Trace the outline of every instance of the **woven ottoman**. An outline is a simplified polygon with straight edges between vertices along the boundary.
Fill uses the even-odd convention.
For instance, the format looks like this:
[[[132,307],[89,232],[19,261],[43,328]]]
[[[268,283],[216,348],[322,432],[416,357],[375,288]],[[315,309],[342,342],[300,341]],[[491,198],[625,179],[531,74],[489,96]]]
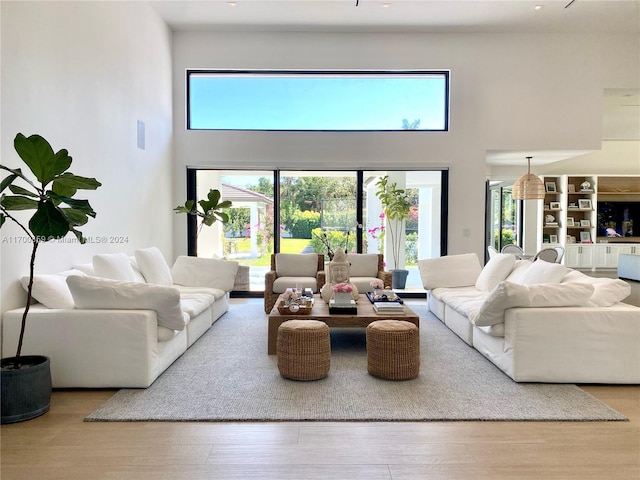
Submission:
[[[381,320],[370,323],[366,330],[367,360],[368,373],[376,377],[389,380],[406,380],[415,378],[419,375],[420,361],[420,351],[419,330],[417,326],[411,322],[396,320]]]
[[[326,323],[315,320],[290,320],[282,323],[278,328],[277,343],[277,365],[281,376],[289,379],[306,381],[322,379],[327,376],[330,368],[330,343],[329,328]]]

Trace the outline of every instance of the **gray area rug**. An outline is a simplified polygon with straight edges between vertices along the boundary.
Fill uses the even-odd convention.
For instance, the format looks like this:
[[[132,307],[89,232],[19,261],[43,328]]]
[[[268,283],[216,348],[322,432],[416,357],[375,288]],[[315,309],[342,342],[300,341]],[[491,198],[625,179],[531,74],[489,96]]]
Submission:
[[[179,359],[147,389],[122,389],[87,417],[86,421],[427,421],[451,420],[564,421],[626,420],[627,418],[574,385],[516,383],[472,348],[468,346],[432,315],[423,304],[410,305],[421,318],[421,373],[417,379],[406,381],[387,381],[368,376],[364,329],[333,329],[331,333],[332,349],[330,376],[320,381],[300,382],[284,379],[278,373],[276,356],[266,354],[267,320],[260,303],[232,304],[229,311]]]

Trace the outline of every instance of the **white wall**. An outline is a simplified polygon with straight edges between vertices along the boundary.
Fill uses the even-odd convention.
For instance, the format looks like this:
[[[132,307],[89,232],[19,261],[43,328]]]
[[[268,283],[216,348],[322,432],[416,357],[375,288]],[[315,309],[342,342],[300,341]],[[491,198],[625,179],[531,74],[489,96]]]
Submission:
[[[573,149],[594,150],[600,147],[603,88],[639,87],[639,37],[618,35],[416,34],[386,33],[273,33],[175,32],[174,37],[174,117],[176,156],[173,186],[179,199],[185,197],[185,172],[187,166],[210,166],[228,168],[334,168],[347,166],[383,169],[391,164],[395,168],[446,167],[450,168],[449,237],[449,254],[476,251],[483,259],[484,231],[484,181],[487,175],[486,150],[552,150]],[[189,68],[347,69],[451,69],[451,112],[450,131],[446,133],[405,132],[381,133],[222,132],[185,130],[185,71]],[[186,237],[182,231],[174,229],[174,244],[178,254],[186,251]]]
[[[19,2],[1,1],[2,90],[1,95],[1,162],[15,168],[22,165],[13,148],[13,139],[18,131],[28,135],[37,133],[49,140],[55,151],[66,147],[74,160],[70,170],[75,174],[97,178],[103,185],[99,190],[85,193],[98,215],[80,230],[95,242],[86,244],[51,242],[40,246],[36,268],[37,274],[59,271],[78,263],[90,262],[93,254],[114,251],[133,252],[136,248],[158,245],[168,258],[173,252],[171,231],[174,221],[171,174],[172,140],[171,32],[153,9],[144,2]],[[22,234],[8,221],[1,231],[1,311],[21,306],[25,296],[17,280],[28,272],[28,256],[31,246],[8,243],[8,239]],[[146,123],[146,150],[139,150],[136,145],[136,120]],[[121,238],[125,243],[115,243],[111,237]],[[100,237],[106,237],[106,242],[95,243]]]

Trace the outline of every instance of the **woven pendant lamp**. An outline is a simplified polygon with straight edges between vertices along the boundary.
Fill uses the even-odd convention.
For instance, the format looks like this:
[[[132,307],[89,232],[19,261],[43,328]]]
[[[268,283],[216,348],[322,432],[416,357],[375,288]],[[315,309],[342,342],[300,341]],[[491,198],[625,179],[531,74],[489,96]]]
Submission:
[[[545,195],[545,188],[543,182],[538,176],[530,173],[530,167],[531,157],[526,157],[528,162],[528,172],[517,179],[512,188],[512,198],[518,200],[544,199]]]

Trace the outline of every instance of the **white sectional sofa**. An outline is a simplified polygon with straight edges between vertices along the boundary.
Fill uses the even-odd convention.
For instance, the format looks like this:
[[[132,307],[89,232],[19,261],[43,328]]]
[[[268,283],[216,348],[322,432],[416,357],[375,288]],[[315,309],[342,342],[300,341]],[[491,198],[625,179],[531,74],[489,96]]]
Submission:
[[[541,261],[517,260],[510,254],[498,254],[482,268],[476,254],[463,254],[418,261],[424,288],[428,290],[428,305],[430,310],[465,342],[477,350],[516,382],[640,384],[640,308],[620,302],[630,295],[630,286],[620,279],[594,278],[561,265]]]
[[[35,276],[33,295],[38,302],[30,307],[22,354],[47,355],[51,360],[52,383],[54,388],[146,388],[229,309],[229,293],[233,287],[238,269],[238,262],[222,260],[180,256],[171,269],[157,247],[136,250],[134,258],[120,253],[95,255],[92,262],[58,274]],[[2,323],[2,356],[11,356],[15,350],[24,308],[4,312]]]

